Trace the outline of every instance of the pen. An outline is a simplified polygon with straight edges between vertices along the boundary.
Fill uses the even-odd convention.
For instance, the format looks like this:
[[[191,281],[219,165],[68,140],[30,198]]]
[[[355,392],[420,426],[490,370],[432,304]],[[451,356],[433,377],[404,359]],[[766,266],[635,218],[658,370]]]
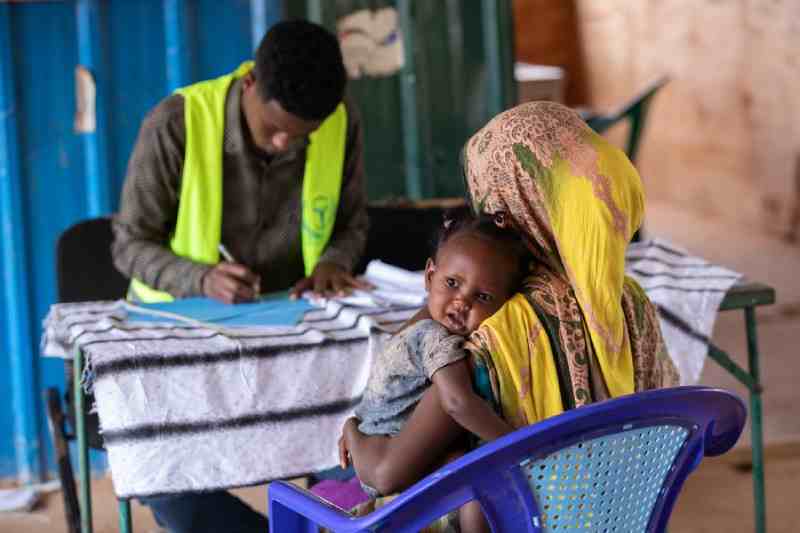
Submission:
[[[225,260],[232,263],[237,263],[237,262],[232,255],[222,243],[221,242],[218,246],[218,250]]]
[[[232,255],[222,243],[219,243],[218,250],[224,259],[226,261],[230,263],[239,263]],[[260,277],[257,278],[253,286],[254,292],[255,290],[256,298],[260,293]]]

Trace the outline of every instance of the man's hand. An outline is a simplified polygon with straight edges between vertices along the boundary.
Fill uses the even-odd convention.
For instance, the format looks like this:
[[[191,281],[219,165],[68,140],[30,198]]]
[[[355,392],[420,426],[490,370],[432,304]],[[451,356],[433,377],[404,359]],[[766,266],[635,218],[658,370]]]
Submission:
[[[260,277],[241,264],[226,262],[220,262],[204,275],[202,282],[203,292],[207,296],[226,303],[236,303],[254,300],[260,293]]]
[[[290,297],[294,299],[299,297],[305,291],[310,290],[318,296],[326,297],[345,296],[351,293],[353,289],[357,289],[370,290],[374,288],[370,283],[356,278],[339,266],[333,263],[319,262],[315,268],[311,276],[304,278],[297,282],[290,292]]]

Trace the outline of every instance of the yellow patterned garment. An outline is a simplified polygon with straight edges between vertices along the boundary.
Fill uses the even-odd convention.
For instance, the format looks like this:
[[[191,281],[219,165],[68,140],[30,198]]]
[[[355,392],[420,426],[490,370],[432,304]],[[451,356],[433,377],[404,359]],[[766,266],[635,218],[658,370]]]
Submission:
[[[465,179],[473,207],[519,229],[537,261],[522,291],[477,330],[468,343],[477,365],[488,371],[494,396],[505,418],[516,427],[529,424],[581,405],[645,389],[677,385],[677,371],[666,353],[655,311],[641,288],[624,274],[624,253],[631,238],[642,222],[645,199],[640,178],[627,156],[589,128],[573,110],[552,102],[529,102],[498,115],[468,141],[463,153]]]

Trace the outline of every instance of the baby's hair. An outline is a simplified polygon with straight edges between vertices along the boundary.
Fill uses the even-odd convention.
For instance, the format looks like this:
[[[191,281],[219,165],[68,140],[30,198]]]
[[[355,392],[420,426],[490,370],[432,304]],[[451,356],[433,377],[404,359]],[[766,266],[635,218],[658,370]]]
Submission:
[[[456,235],[469,234],[492,242],[501,247],[516,260],[517,268],[512,286],[518,287],[528,272],[531,256],[518,232],[508,227],[499,227],[495,221],[495,217],[484,214],[475,214],[468,208],[458,208],[449,210],[444,213],[442,226],[435,240],[433,249],[431,254],[435,261],[438,251],[450,240]]]

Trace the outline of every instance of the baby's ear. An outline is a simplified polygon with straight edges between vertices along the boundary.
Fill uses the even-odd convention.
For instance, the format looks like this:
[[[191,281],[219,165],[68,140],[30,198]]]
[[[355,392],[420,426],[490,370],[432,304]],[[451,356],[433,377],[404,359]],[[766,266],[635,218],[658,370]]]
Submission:
[[[244,86],[248,88],[254,84],[256,80],[255,76],[252,70],[248,72],[242,77],[242,78]]]
[[[431,282],[432,276],[436,269],[436,266],[433,258],[428,258],[425,269],[425,288],[429,293]]]

